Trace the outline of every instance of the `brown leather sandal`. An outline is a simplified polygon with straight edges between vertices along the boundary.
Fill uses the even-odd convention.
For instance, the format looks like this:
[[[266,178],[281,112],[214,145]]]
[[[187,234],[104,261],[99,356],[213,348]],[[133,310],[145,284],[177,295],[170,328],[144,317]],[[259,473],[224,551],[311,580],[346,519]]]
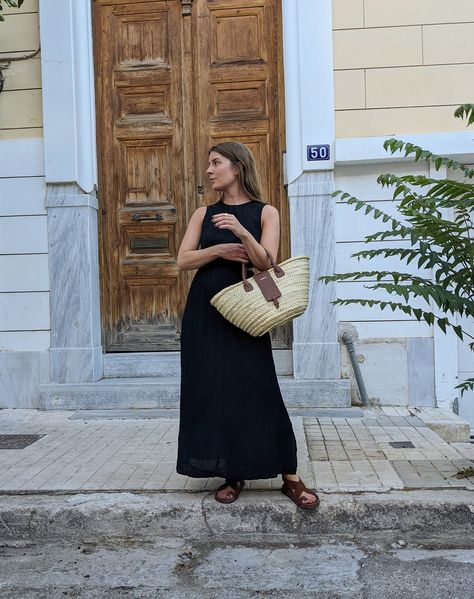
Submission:
[[[245,484],[245,480],[235,481],[226,481],[220,486],[219,486],[215,493],[215,498],[218,502],[225,503],[231,503],[235,501],[239,496],[241,491]],[[229,499],[225,499],[218,497],[218,492],[226,487],[230,487],[232,488],[232,492],[228,491],[231,495]]]
[[[291,480],[282,475],[283,481],[282,490],[281,488],[282,493],[289,497],[297,506],[306,509],[313,509],[319,506],[320,502],[318,495],[314,491],[307,488],[301,478],[297,481]],[[309,500],[302,496],[303,491],[313,495],[316,499],[315,501],[310,503]]]

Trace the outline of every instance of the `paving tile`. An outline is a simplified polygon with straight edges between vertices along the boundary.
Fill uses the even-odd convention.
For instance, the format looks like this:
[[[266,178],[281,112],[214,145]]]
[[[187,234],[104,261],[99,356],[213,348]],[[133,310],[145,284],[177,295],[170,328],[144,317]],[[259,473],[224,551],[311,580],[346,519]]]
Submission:
[[[11,433],[40,433],[46,436],[23,450],[0,450],[0,491],[28,490],[55,491],[128,489],[133,490],[167,490],[212,491],[224,481],[217,477],[197,479],[176,473],[178,419],[163,418],[119,420],[114,418],[90,421],[71,419],[71,412],[41,412],[34,410],[3,410],[0,431]],[[330,492],[375,490],[379,492],[395,488],[447,488],[454,487],[474,489],[474,477],[456,479],[457,471],[474,465],[474,445],[467,443],[448,443],[425,425],[423,418],[446,419],[446,415],[429,409],[416,411],[399,406],[387,407],[378,410],[372,409],[362,418],[336,417],[291,417],[298,448],[298,472],[308,487]],[[247,490],[281,489],[281,476],[276,478],[248,481]],[[393,441],[410,440],[414,448],[393,448],[389,443]]]
[[[312,461],[311,463],[313,471],[316,484],[319,488],[323,488],[328,485],[332,486],[337,485],[337,481],[330,461]]]
[[[382,484],[386,489],[395,488],[403,488],[403,482],[392,465],[388,460],[375,459],[371,460],[371,464],[374,470],[377,474]]]

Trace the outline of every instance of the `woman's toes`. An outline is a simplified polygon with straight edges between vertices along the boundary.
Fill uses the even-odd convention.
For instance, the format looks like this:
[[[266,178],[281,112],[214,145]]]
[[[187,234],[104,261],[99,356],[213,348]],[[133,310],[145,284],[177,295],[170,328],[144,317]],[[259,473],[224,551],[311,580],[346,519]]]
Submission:
[[[226,499],[230,498],[231,494],[232,494],[232,490],[230,487],[226,487],[219,492],[218,495],[221,498]]]

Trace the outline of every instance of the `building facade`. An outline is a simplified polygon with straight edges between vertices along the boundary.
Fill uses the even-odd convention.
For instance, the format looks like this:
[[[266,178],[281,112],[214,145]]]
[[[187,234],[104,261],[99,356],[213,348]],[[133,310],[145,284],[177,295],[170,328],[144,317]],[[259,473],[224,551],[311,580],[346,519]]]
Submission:
[[[349,256],[364,247],[364,236],[379,228],[379,222],[354,212],[348,204],[330,197],[334,188],[343,189],[394,214],[396,206],[375,181],[381,172],[430,174],[427,166],[387,154],[381,144],[392,135],[468,163],[474,163],[472,132],[452,114],[457,106],[474,98],[474,9],[471,2],[356,0],[200,0],[184,1],[70,0],[62,2],[26,0],[20,9],[8,9],[0,26],[0,61],[5,82],[0,102],[0,407],[82,408],[176,406],[179,387],[179,317],[190,279],[175,269],[174,258],[192,208],[209,200],[202,176],[207,147],[215,140],[237,139],[249,144],[258,159],[267,198],[279,208],[282,220],[281,258],[302,253],[311,256],[311,300],[306,313],[273,339],[275,360],[288,406],[348,406],[358,398],[341,332],[351,331],[370,400],[375,404],[449,407],[474,424],[473,393],[459,397],[453,386],[474,373],[474,354],[457,337],[401,314],[353,305],[333,306],[333,298],[383,297],[360,282],[316,283],[318,275],[386,267],[380,262],[361,263]],[[40,53],[24,60],[10,60],[34,53],[40,47]]]

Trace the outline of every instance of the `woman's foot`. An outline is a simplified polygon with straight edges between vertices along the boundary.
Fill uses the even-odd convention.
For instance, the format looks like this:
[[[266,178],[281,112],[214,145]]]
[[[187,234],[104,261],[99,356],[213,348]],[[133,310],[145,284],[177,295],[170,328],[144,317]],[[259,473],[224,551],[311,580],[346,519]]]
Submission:
[[[226,479],[225,483],[224,483],[216,490],[215,495],[215,499],[220,502],[225,503],[231,503],[237,499],[245,483],[243,480],[237,481],[229,479]]]
[[[319,504],[320,501],[318,496],[314,491],[309,493],[309,490],[302,490],[307,488],[306,487],[300,477],[296,474],[282,474],[283,484],[282,491],[293,500],[296,504],[306,508],[315,507]],[[301,481],[299,485],[297,489],[297,483]],[[287,481],[292,481],[288,485]]]

